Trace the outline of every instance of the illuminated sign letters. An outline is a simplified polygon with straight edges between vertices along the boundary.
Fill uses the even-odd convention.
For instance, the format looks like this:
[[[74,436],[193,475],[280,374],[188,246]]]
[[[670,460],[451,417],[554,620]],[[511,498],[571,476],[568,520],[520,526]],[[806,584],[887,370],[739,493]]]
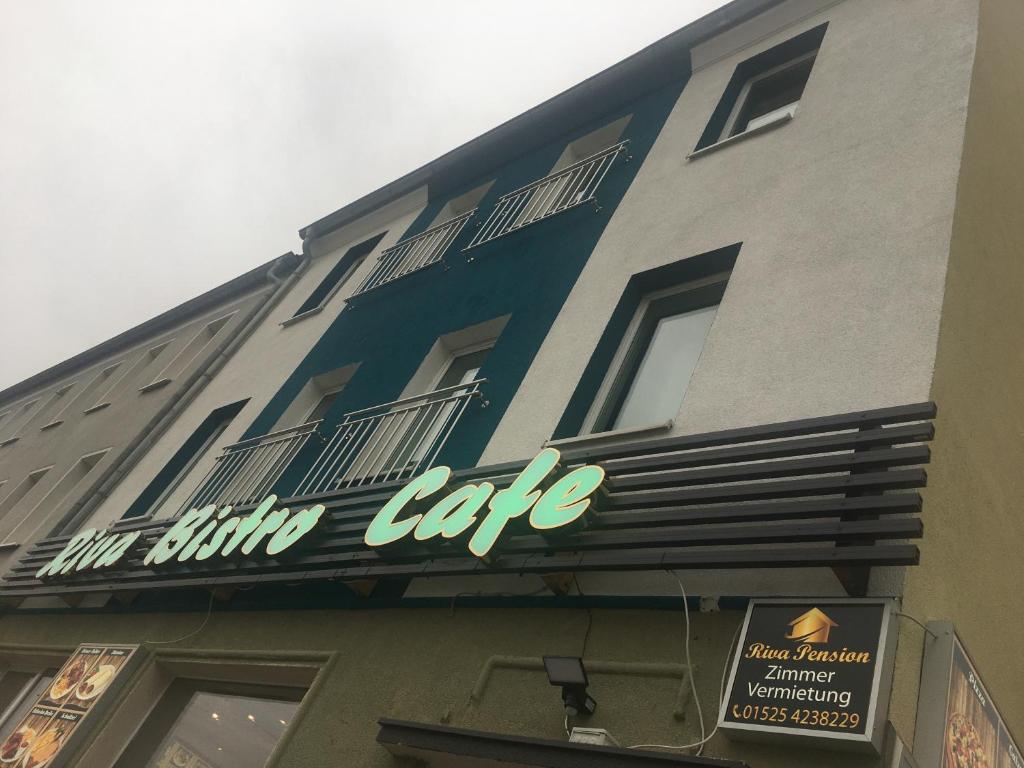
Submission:
[[[582,466],[545,485],[559,468],[560,452],[548,447],[540,452],[507,488],[496,493],[492,483],[469,484],[450,492],[446,485],[452,473],[449,467],[435,467],[409,482],[376,515],[367,529],[364,539],[369,546],[380,547],[395,543],[411,534],[416,541],[426,541],[439,536],[445,539],[455,538],[473,528],[486,504],[487,510],[469,539],[468,550],[481,559],[488,555],[509,523],[529,512],[528,523],[534,530],[545,531],[564,527],[581,519],[592,503],[605,478],[604,469],[595,465]],[[422,511],[427,500],[442,492],[447,494]]]
[[[270,495],[246,516],[234,515],[230,505],[218,509],[213,505],[191,510],[177,519],[145,556],[145,566],[157,566],[173,561],[177,563],[201,563],[215,557],[227,558],[237,553],[248,557],[260,550],[268,556],[275,557],[289,550],[316,527],[326,509],[320,504],[293,513],[287,508],[273,510],[278,496]],[[139,539],[140,532],[115,533],[87,528],[74,536],[57,556],[38,571],[36,576],[41,579],[67,575],[88,570],[108,569],[119,564]]]
[[[447,487],[453,470],[443,466],[430,469],[399,490],[375,516],[365,532],[365,542],[372,547],[386,546],[409,536],[420,543],[437,538],[450,540],[472,531],[467,544],[470,553],[486,559],[510,523],[525,516],[531,529],[542,532],[563,528],[582,520],[603,485],[605,471],[597,465],[583,465],[559,477],[560,452],[550,448],[542,450],[515,478],[509,486],[498,492],[491,482],[470,483],[453,491]],[[272,494],[246,515],[235,514],[232,505],[195,508],[178,517],[144,555],[143,566],[154,568],[166,565],[193,564],[233,557],[278,557],[293,548],[317,527],[326,510],[322,503],[292,513],[289,508],[274,509],[279,497]],[[76,533],[56,556],[36,572],[37,579],[68,577],[82,572],[111,569],[122,565],[137,551],[141,531],[119,532],[89,528]]]

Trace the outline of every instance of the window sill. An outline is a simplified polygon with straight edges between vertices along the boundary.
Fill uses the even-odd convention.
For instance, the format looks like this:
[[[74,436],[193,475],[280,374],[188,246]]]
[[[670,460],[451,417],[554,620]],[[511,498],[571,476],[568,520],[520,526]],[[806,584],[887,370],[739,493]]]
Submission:
[[[150,383],[138,389],[140,393],[145,393],[153,391],[166,385],[171,382],[171,378],[163,378]]]
[[[14,443],[20,440],[20,436],[16,436],[9,438],[0,442],[0,448]]]
[[[543,447],[553,447],[557,448],[581,446],[593,442],[660,433],[667,431],[674,425],[672,419],[660,423],[645,426],[598,432],[546,441]]]
[[[83,411],[83,414],[90,414],[104,409],[110,406],[112,404],[109,402],[102,402],[104,403],[99,403]]]
[[[20,547],[20,543],[16,542],[2,542],[0,545],[0,552],[5,551],[12,550],[16,549]]]
[[[280,322],[281,327],[287,327],[296,323],[308,317],[318,314],[323,311],[323,305],[321,305]]]
[[[781,115],[775,120],[744,132],[721,140],[708,146],[694,151],[686,156],[687,161],[699,158],[725,147],[731,145],[774,129],[787,123],[794,119],[794,115],[786,113]]]
[[[60,420],[56,420],[45,425],[40,427],[40,431],[44,431],[52,429],[57,427],[64,423],[62,419]]]

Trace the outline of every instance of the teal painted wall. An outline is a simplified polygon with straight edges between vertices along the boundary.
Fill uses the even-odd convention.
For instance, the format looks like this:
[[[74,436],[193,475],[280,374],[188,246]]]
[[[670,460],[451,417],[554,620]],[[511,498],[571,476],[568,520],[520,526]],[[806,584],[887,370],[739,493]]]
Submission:
[[[685,83],[685,78],[662,87],[552,142],[524,153],[510,164],[468,180],[443,194],[437,193],[401,238],[412,236],[426,229],[447,201],[492,179],[497,179],[477,208],[484,219],[500,196],[546,175],[570,142],[622,116],[632,114],[621,138],[629,140],[629,160],[620,155],[598,190],[599,213],[591,204],[580,206],[473,249],[471,262],[461,250],[473,235],[474,225],[467,226],[445,257],[445,261],[352,300],[245,433],[246,438],[268,432],[311,377],[351,363],[360,363],[359,369],[326,416],[324,429],[329,432],[346,412],[397,399],[439,336],[506,314],[511,317],[481,370],[490,407],[469,406],[438,460],[458,468],[475,465],[608,222],[656,138]],[[313,445],[296,459],[276,490],[289,494],[320,446]]]

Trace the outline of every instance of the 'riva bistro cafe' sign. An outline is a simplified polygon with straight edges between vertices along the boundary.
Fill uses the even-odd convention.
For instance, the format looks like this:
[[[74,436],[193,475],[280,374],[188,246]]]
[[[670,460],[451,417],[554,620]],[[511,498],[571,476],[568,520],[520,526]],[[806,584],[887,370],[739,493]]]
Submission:
[[[467,546],[472,555],[486,559],[511,521],[526,515],[531,528],[541,532],[565,527],[582,520],[606,478],[602,467],[587,464],[558,477],[560,452],[549,447],[541,451],[504,490],[496,492],[493,483],[466,484],[451,492],[447,485],[453,471],[445,466],[434,467],[411,481],[394,495],[375,516],[365,532],[364,541],[369,547],[387,547],[411,536],[421,543],[438,537],[449,540],[472,531]],[[177,520],[143,558],[148,568],[169,563],[201,563],[235,556],[276,558],[290,551],[317,528],[326,509],[321,503],[292,513],[289,508],[273,509],[278,499],[272,494],[247,515],[234,515],[232,506],[210,505],[187,512]],[[141,531],[117,533],[89,528],[74,535],[59,554],[36,572],[37,579],[64,577],[85,571],[112,570],[127,558],[139,540]]]

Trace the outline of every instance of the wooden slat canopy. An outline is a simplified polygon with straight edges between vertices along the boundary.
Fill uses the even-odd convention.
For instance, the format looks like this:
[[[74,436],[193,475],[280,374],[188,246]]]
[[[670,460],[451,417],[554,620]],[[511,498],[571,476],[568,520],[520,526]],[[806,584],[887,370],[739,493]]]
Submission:
[[[384,483],[280,502],[293,508],[322,502],[328,509],[321,532],[299,555],[276,561],[225,561],[149,569],[136,557],[118,571],[77,573],[63,581],[40,582],[34,574],[63,548],[69,536],[39,541],[9,573],[0,587],[0,598],[9,600],[39,595],[112,592],[193,586],[221,587],[310,580],[350,580],[492,573],[554,573],[590,571],[804,567],[833,567],[840,573],[876,565],[916,565],[920,552],[910,541],[922,536],[920,487],[924,487],[936,405],[924,403],[738,429],[599,447],[562,449],[564,467],[598,463],[607,471],[607,499],[587,528],[555,537],[511,529],[500,544],[500,552],[485,564],[454,543],[381,551],[366,547],[362,538],[369,521],[403,483]],[[453,484],[487,479],[501,489],[528,463],[523,461],[456,471]],[[116,531],[141,530],[145,552],[174,521],[149,521],[118,524]]]

